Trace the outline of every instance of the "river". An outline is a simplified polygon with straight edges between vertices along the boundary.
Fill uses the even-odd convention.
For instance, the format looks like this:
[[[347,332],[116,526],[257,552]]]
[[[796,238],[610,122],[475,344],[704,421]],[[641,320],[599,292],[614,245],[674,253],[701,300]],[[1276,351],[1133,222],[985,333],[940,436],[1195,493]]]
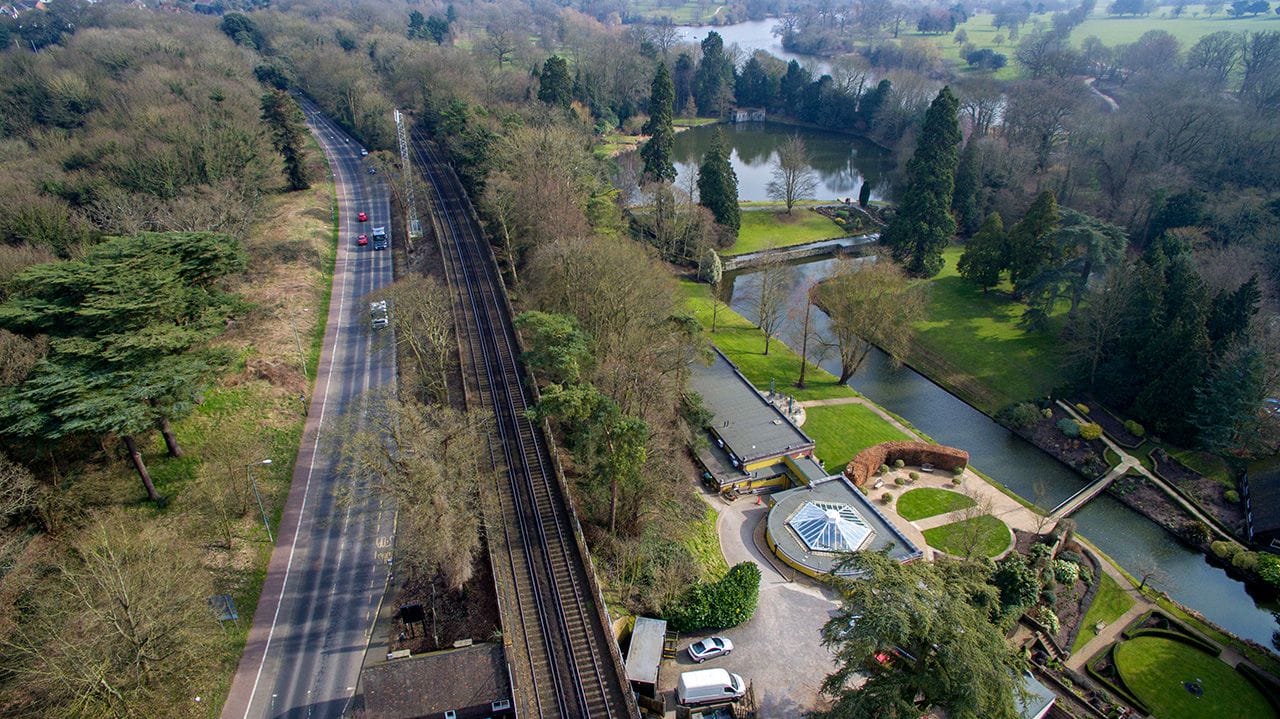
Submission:
[[[1085,485],[1080,476],[909,367],[893,367],[886,354],[876,349],[849,384],[867,397],[904,418],[939,442],[969,451],[974,467],[1023,497],[1049,509]],[[1161,528],[1104,493],[1074,515],[1081,533],[1134,575],[1150,564],[1158,565],[1165,576],[1152,582],[1155,586],[1235,635],[1269,646],[1278,624],[1269,607],[1261,606],[1245,591],[1244,585],[1206,562],[1203,556],[1187,549]],[[834,259],[803,262],[792,265],[790,306],[803,306],[803,287],[831,273]],[[741,314],[755,322],[755,310],[747,299],[752,293],[753,271],[726,274],[731,293],[729,304]],[[810,319],[820,329],[827,327],[828,316],[815,308]],[[788,318],[779,334],[784,340],[795,331],[796,320]],[[832,358],[820,363],[827,370],[838,374],[838,360]],[[778,377],[780,387],[790,380]]]

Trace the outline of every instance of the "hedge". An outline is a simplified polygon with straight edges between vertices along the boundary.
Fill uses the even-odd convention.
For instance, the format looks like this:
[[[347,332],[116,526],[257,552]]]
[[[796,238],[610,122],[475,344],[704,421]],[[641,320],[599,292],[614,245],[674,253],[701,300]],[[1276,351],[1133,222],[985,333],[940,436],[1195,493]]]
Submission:
[[[684,633],[702,630],[718,630],[736,626],[750,619],[757,606],[761,574],[758,566],[751,562],[743,562],[736,565],[718,582],[694,584],[665,614],[673,630]]]

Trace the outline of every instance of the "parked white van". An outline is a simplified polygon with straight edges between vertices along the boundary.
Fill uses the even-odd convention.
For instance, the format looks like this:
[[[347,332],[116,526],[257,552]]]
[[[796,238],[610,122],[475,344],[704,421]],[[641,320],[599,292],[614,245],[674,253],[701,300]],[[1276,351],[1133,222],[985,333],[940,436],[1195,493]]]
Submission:
[[[746,690],[743,678],[722,668],[715,668],[681,673],[677,688],[677,699],[680,704],[692,705],[739,700],[744,694]]]

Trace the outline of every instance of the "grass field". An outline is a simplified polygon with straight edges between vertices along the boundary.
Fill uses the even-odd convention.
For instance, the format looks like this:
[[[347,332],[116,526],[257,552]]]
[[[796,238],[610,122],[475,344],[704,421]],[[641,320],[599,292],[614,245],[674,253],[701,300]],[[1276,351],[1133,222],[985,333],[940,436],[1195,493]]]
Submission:
[[[1102,572],[1099,580],[1101,585],[1081,624],[1081,629],[1070,650],[1075,653],[1096,635],[1095,627],[1099,621],[1109,625],[1121,616],[1133,606],[1133,600],[1109,574]]]
[[[965,557],[971,546],[973,556],[995,557],[1005,551],[1012,543],[1012,536],[1007,526],[1000,520],[990,515],[982,515],[977,517],[925,530],[923,534],[927,543],[934,548],[955,556]]]
[[[1147,704],[1153,715],[1161,719],[1268,719],[1277,716],[1264,697],[1232,667],[1200,650],[1162,637],[1139,637],[1122,642],[1115,650],[1116,667],[1125,683],[1136,696]],[[1182,684],[1197,679],[1203,687],[1203,696],[1195,697]]]
[[[707,507],[702,518],[693,523],[690,531],[682,543],[694,557],[702,573],[701,579],[706,582],[717,581],[725,575],[729,568],[721,551],[716,525],[718,514],[714,509]]]
[[[834,222],[821,214],[804,209],[793,208],[792,214],[763,210],[745,211],[741,213],[741,225],[738,240],[722,254],[737,255],[771,248],[788,246],[841,237],[848,234]]]
[[[840,471],[859,451],[883,442],[904,440],[909,438],[870,409],[860,403],[806,408],[807,419],[802,428],[816,443],[816,453],[830,472]]]
[[[778,388],[800,401],[859,396],[850,387],[838,383],[836,377],[816,367],[809,366],[805,390],[793,387],[800,365],[799,356],[779,340],[773,340],[769,356],[763,355],[763,333],[744,318],[721,304],[718,316],[718,332],[707,335],[757,388],[767,388],[772,378]],[[862,449],[880,442],[904,439],[902,432],[865,406],[851,404],[807,408],[808,419],[802,429],[816,442],[817,455],[834,472]],[[686,295],[688,306],[704,327],[710,328],[711,309],[708,286],[683,280],[681,287]]]
[[[972,498],[953,491],[933,488],[919,488],[907,491],[899,497],[895,508],[898,514],[909,521],[914,521],[974,506],[975,502]]]
[[[929,281],[931,300],[926,319],[915,323],[916,334],[908,360],[910,364],[988,414],[992,414],[1012,402],[1045,395],[1061,380],[1061,358],[1057,334],[1066,310],[1065,303],[1054,313],[1050,329],[1043,332],[1029,331],[1018,324],[1024,307],[998,289],[985,293],[959,276],[955,267],[963,249],[954,245],[944,252],[945,267],[938,276]]]

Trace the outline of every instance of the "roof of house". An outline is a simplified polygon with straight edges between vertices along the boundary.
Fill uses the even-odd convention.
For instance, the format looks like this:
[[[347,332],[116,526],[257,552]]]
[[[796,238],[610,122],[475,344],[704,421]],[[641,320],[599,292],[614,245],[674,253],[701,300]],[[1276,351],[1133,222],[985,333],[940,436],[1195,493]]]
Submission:
[[[484,643],[462,648],[385,661],[367,666],[360,676],[364,686],[365,716],[371,719],[410,719],[510,699],[511,693],[501,645],[494,643]]]
[[[728,450],[744,464],[762,459],[812,450],[815,442],[806,435],[781,411],[767,400],[723,354],[716,350],[710,366],[694,361],[691,367],[691,386],[702,398],[704,407],[714,415],[709,428],[713,434],[723,440]]]
[[[1274,461],[1254,464],[1248,473],[1249,501],[1249,527],[1254,533],[1280,530],[1280,459]]]
[[[1023,685],[1028,694],[1025,700],[1020,696],[1017,698],[1020,719],[1039,719],[1047,714],[1048,709],[1057,701],[1055,693],[1029,673],[1024,671],[1023,676]]]
[[[628,680],[650,684],[656,684],[664,646],[667,622],[663,620],[645,617],[637,617],[633,628],[625,666]]]
[[[845,506],[854,511],[867,532],[856,548],[868,551],[888,550],[889,556],[901,562],[919,558],[924,554],[843,476],[834,476],[825,480],[774,494],[774,504],[767,518],[768,532],[778,551],[808,567],[824,573],[833,571],[840,554],[828,551],[815,551],[812,545],[799,535],[791,520],[809,504]]]

